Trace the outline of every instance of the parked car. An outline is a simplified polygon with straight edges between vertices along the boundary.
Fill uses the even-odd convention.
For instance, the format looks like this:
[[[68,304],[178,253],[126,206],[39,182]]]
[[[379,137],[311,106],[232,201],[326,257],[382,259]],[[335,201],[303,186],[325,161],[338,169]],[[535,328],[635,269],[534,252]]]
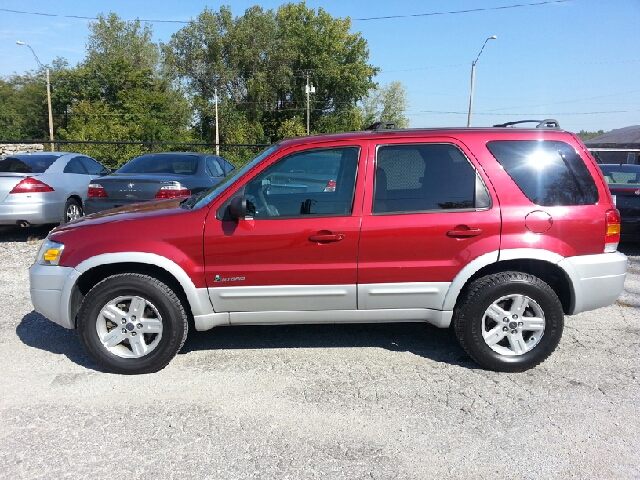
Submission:
[[[111,173],[108,169],[92,158],[77,153],[63,152],[38,152],[5,156],[0,161],[0,224],[25,226],[56,223],[65,223],[82,216],[88,187],[93,179]]]
[[[627,260],[617,249],[620,236],[620,217],[597,163],[576,136],[541,121],[541,128],[484,128],[381,130],[297,138],[277,143],[213,189],[186,198],[151,202],[91,216],[53,230],[43,243],[30,270],[31,299],[36,310],[65,328],[76,329],[86,353],[107,371],[125,374],[149,373],[164,368],[183,346],[190,320],[198,331],[221,325],[419,321],[446,328],[452,324],[461,346],[483,367],[497,371],[520,372],[538,365],[554,351],[562,336],[565,317],[612,304],[624,288]],[[273,189],[274,179],[287,177],[292,161],[319,185],[335,173],[335,189]],[[339,159],[337,171],[328,164]]]
[[[88,186],[86,209],[86,213],[94,213],[105,210],[155,199],[165,199],[183,197],[209,189],[234,170],[234,166],[222,157],[208,154],[172,152],[142,155],[131,160],[111,174],[102,178]]]
[[[600,164],[599,166],[603,173],[610,190],[615,199],[616,207],[620,211],[621,219],[621,238],[624,240],[640,242],[640,165],[630,164]]]

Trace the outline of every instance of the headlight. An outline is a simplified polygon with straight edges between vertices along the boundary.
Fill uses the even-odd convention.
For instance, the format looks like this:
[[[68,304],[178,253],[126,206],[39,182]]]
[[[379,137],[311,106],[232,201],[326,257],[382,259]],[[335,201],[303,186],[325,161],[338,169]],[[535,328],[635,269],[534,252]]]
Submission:
[[[58,265],[64,248],[64,244],[57,242],[52,241],[47,238],[44,240],[39,249],[35,260],[37,264],[44,265]]]

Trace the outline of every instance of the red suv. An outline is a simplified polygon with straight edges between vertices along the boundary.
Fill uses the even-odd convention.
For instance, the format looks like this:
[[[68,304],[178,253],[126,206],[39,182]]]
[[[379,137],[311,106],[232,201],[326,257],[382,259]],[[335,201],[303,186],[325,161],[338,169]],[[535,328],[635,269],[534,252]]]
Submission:
[[[154,372],[166,366],[184,344],[190,320],[198,331],[221,325],[360,322],[427,322],[446,329],[452,324],[462,346],[480,365],[496,371],[517,372],[536,366],[552,353],[561,339],[564,316],[611,305],[622,291],[626,272],[626,257],[617,251],[621,221],[600,169],[577,137],[545,121],[538,128],[377,129],[361,132],[288,139],[271,147],[215,188],[190,198],[139,204],[86,217],[53,230],[44,242],[30,271],[31,297],[36,310],[65,328],[77,328],[82,346],[95,361],[110,372],[129,374]]]

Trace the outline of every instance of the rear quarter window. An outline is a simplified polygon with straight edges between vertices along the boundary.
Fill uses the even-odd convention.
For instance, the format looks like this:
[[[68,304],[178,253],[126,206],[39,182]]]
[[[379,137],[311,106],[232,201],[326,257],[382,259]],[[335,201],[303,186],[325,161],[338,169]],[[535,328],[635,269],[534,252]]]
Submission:
[[[563,142],[555,141],[496,141],[488,142],[487,147],[523,193],[532,203],[542,206],[588,205],[598,203],[598,192],[594,181],[582,158],[578,154],[573,147]]]

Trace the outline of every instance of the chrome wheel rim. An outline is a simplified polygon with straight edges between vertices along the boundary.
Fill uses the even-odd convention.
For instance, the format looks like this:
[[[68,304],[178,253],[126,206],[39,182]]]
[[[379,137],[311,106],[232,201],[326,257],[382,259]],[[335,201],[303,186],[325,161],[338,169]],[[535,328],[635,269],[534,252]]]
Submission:
[[[69,205],[68,206],[66,212],[66,218],[67,222],[70,221],[74,220],[81,217],[82,213],[80,208],[77,204],[73,203]]]
[[[101,309],[96,322],[96,330],[99,338],[104,347],[111,353],[122,358],[138,358],[146,356],[156,348],[161,340],[163,328],[162,318],[156,307],[150,301],[138,296],[120,296],[110,301]]]
[[[485,312],[482,319],[482,333],[485,343],[495,352],[501,355],[512,356],[522,355],[530,351],[538,345],[543,336],[546,324],[543,310],[536,301],[526,295],[514,294],[501,297],[490,305]]]

